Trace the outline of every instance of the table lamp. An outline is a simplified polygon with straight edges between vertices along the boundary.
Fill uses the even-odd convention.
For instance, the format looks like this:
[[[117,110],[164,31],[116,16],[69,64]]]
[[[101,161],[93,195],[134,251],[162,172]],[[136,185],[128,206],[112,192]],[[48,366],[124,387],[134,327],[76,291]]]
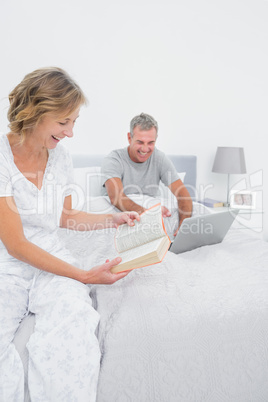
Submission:
[[[217,149],[212,170],[212,172],[226,174],[228,175],[227,192],[227,201],[226,206],[229,206],[229,184],[230,174],[242,174],[246,173],[246,169],[244,153],[244,149],[240,147],[217,147]]]

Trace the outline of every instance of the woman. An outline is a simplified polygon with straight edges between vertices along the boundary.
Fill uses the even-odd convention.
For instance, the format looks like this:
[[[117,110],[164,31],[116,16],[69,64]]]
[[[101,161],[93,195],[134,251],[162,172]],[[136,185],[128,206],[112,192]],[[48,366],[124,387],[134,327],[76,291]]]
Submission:
[[[32,401],[95,401],[100,355],[97,339],[94,334],[99,319],[98,314],[92,307],[87,284],[111,284],[124,277],[127,273],[115,274],[110,273],[111,267],[122,261],[118,258],[87,270],[80,269],[57,235],[57,227],[88,230],[107,227],[115,227],[123,223],[134,225],[134,219],[139,219],[135,212],[122,213],[111,215],[94,215],[72,209],[71,185],[72,181],[72,164],[69,154],[59,143],[62,139],[73,136],[73,127],[79,115],[79,109],[86,101],[84,94],[76,83],[60,68],[43,68],[28,74],[9,96],[10,105],[8,113],[10,132],[0,138],[0,401],[24,401],[23,391],[24,385],[22,364],[12,342],[15,333],[23,317],[30,311],[36,314],[35,331],[28,344],[29,356],[29,388]]]

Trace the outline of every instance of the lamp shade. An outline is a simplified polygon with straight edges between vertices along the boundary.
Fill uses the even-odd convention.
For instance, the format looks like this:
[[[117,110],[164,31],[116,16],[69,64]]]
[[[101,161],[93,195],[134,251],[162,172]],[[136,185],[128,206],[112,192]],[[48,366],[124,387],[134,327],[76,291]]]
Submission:
[[[246,173],[246,167],[244,153],[244,149],[239,147],[217,147],[217,149],[212,170],[212,172],[218,173],[233,174],[241,174]]]

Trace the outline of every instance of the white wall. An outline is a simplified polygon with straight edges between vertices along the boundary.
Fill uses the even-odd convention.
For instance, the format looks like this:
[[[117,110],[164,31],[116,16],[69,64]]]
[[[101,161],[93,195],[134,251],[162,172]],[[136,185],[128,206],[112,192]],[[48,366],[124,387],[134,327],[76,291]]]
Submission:
[[[108,153],[111,149],[126,146],[126,135],[131,117],[143,111],[152,114],[158,121],[160,127],[158,147],[167,153],[196,154],[198,158],[198,182],[200,186],[214,185],[207,196],[225,198],[226,176],[210,172],[217,146],[244,146],[248,173],[246,177],[249,187],[249,178],[256,172],[262,172],[264,184],[257,182],[255,189],[264,191],[265,228],[263,237],[268,241],[268,228],[267,207],[268,197],[266,148],[268,97],[268,2],[264,0],[183,0],[75,0],[47,0],[43,2],[35,0],[1,0],[0,7],[1,60],[0,91],[0,131],[6,132],[7,94],[29,72],[36,68],[49,65],[57,65],[67,70],[78,82],[88,96],[90,103],[89,107],[81,111],[74,138],[64,143],[73,152]],[[232,179],[240,181],[241,176]]]

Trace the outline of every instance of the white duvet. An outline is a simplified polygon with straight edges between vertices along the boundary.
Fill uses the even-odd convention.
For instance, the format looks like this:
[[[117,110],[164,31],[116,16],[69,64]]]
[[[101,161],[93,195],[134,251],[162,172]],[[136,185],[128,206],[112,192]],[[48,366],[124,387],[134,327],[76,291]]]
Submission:
[[[127,277],[111,286],[93,286],[91,293],[95,306],[101,317],[98,335],[103,356],[99,381],[98,402],[219,402],[250,402],[268,401],[268,244],[256,238],[248,236],[236,230],[231,230],[221,244],[204,247],[179,255],[168,252],[162,263],[132,271]],[[114,257],[114,229],[101,232],[77,233],[62,231],[62,237],[67,245],[78,258],[85,269]]]

